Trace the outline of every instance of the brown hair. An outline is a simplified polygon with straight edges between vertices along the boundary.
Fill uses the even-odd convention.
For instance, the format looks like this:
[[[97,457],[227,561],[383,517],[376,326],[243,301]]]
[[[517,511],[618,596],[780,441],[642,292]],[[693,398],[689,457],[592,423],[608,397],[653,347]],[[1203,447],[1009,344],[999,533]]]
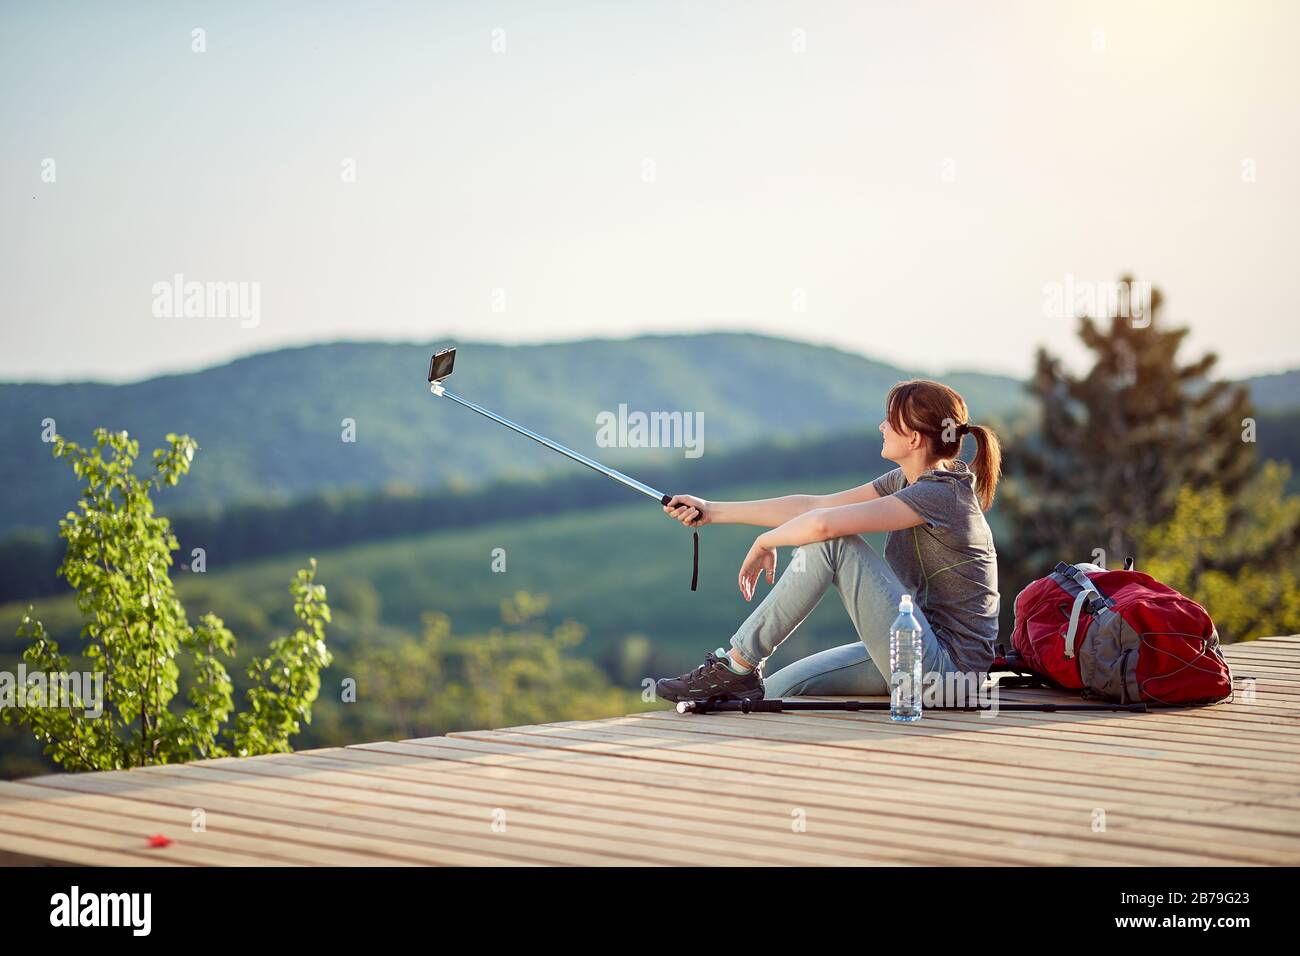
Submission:
[[[975,489],[983,511],[991,507],[1001,472],[1001,446],[996,434],[988,427],[970,423],[967,405],[961,395],[948,386],[929,380],[913,380],[894,384],[887,397],[887,418],[894,429],[901,432],[904,426],[923,435],[934,460],[957,459],[960,455],[965,433],[974,434],[977,440],[977,448],[972,467],[975,478]]]

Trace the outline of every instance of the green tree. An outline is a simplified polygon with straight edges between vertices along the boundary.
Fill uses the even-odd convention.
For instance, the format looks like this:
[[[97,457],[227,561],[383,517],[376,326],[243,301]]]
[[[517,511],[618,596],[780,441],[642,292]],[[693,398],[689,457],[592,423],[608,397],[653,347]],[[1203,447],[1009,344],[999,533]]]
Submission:
[[[1212,352],[1186,365],[1175,357],[1188,329],[1161,327],[1162,296],[1157,288],[1139,321],[1117,314],[1104,319],[1083,317],[1079,335],[1095,357],[1091,369],[1081,378],[1068,373],[1057,358],[1040,348],[1035,373],[1029,387],[1039,409],[1039,435],[1014,449],[1002,503],[1013,530],[1014,544],[1004,568],[1003,582],[1018,586],[1042,574],[1060,560],[1090,560],[1099,547],[1113,564],[1135,550],[1137,529],[1161,524],[1173,514],[1179,489],[1217,487],[1230,496],[1242,488],[1254,470],[1254,446],[1242,440],[1244,421],[1252,414],[1245,387],[1209,379],[1217,358]],[[1125,275],[1120,287],[1132,289],[1133,279]]]
[[[638,696],[612,685],[595,663],[571,655],[586,635],[583,626],[569,620],[548,629],[540,620],[550,601],[543,595],[519,592],[501,603],[502,628],[495,628],[485,634],[453,635],[450,619],[443,613],[426,613],[422,639],[369,650],[353,667],[359,706],[366,707],[371,719],[364,721],[366,733],[410,737],[442,734],[453,731],[605,717],[638,707]],[[382,711],[376,711],[370,702],[382,700]]]
[[[234,658],[236,640],[217,615],[205,614],[197,626],[190,626],[168,573],[177,544],[168,519],[155,514],[150,492],[174,485],[189,471],[197,445],[188,436],[166,435],[166,446],[153,452],[153,471],[143,477],[135,472],[140,446],[125,433],[96,429],[93,444],[86,448],[56,435],[54,457],[69,460],[84,489],[77,508],[59,522],[66,553],[58,571],[76,591],[76,604],[83,621],[81,658],[103,681],[102,713],[96,715],[87,694],[57,695],[47,676],[70,673],[73,663],[28,609],[17,634],[29,641],[23,659],[43,678],[27,687],[27,706],[0,710],[5,721],[25,723],[45,746],[45,753],[69,770],[106,770],[206,757],[286,751],[289,739],[309,718],[319,687],[319,671],[331,661],[323,636],[330,615],[324,588],[314,582],[316,564],[299,571],[291,586],[298,628],[273,642],[266,658],[255,658],[249,667],[248,711],[238,713],[234,729],[225,728],[233,710],[233,688],[224,662]],[[185,707],[173,706],[179,690],[179,656],[183,651],[194,668]]]
[[[1080,336],[1094,354],[1093,366],[1083,378],[1066,373],[1057,359],[1040,350],[1031,390],[1039,405],[1039,435],[1017,446],[1002,502],[1013,539],[1002,553],[1000,572],[1005,594],[1046,573],[1058,560],[1093,561],[1099,548],[1111,567],[1132,553],[1140,568],[1207,607],[1225,642],[1300,630],[1300,592],[1296,589],[1300,560],[1300,498],[1286,496],[1289,468],[1270,461],[1258,468],[1251,406],[1246,388],[1209,378],[1217,357],[1210,353],[1186,365],[1175,356],[1188,330],[1161,327],[1161,294],[1153,289],[1149,311],[1137,321],[1122,315],[1110,315],[1108,329],[1094,316],[1081,319]],[[1007,632],[1013,601],[1005,600],[1003,633]]]
[[[1285,495],[1290,469],[1283,464],[1268,462],[1236,497],[1214,487],[1198,492],[1187,486],[1179,490],[1171,519],[1138,535],[1144,570],[1209,609],[1223,640],[1235,641],[1300,631],[1300,496]]]

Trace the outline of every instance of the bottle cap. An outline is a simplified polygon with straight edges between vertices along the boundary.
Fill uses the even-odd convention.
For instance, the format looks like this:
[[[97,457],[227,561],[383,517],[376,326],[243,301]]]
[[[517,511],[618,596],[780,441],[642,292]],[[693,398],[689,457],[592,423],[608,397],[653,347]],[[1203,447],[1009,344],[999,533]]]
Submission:
[[[913,609],[911,595],[906,594],[901,597],[899,605],[899,612],[911,612]]]

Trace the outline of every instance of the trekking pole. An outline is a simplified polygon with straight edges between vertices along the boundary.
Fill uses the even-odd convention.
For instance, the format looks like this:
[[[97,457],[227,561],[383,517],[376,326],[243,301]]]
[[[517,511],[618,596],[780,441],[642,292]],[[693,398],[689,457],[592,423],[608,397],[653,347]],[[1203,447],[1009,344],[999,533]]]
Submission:
[[[773,698],[760,700],[682,701],[677,703],[676,710],[682,714],[705,714],[713,712],[774,713],[797,711],[866,711],[889,710],[891,705],[889,701],[846,701],[788,700]],[[1065,703],[1042,703],[1011,702],[992,707],[974,705],[923,707],[921,711],[936,710],[979,711],[1118,711],[1139,713],[1148,711],[1147,704],[1143,702],[1126,704],[1069,702]]]

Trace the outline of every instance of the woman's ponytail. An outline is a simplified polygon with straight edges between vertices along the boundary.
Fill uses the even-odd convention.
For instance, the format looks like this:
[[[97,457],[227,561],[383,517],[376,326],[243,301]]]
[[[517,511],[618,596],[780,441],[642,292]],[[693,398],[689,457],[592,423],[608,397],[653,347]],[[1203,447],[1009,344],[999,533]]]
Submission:
[[[1002,456],[1000,442],[995,432],[986,426],[978,425],[969,425],[969,431],[977,440],[977,448],[972,464],[972,470],[975,476],[975,488],[982,509],[986,511],[992,506],[1001,473]]]

